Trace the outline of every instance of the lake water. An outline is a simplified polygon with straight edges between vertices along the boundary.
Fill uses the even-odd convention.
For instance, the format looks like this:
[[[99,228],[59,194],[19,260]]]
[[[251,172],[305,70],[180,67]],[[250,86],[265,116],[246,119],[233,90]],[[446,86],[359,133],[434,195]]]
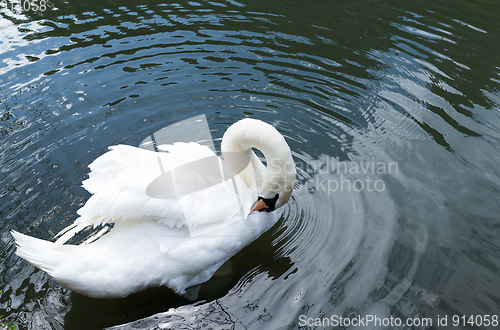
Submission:
[[[39,1],[39,9],[19,10],[19,4],[6,0],[0,12],[0,260],[0,312],[4,321],[24,329],[166,329],[270,329],[325,328],[328,322],[345,318],[338,328],[349,328],[345,321],[364,320],[367,330],[375,325],[366,321],[378,318],[384,329],[494,329],[494,315],[500,315],[500,62],[500,7],[497,0],[371,1],[235,1],[231,0],[159,2],[151,1]],[[80,185],[88,172],[87,166],[113,144],[137,145],[152,133],[178,121],[205,114],[217,145],[228,125],[244,117],[258,118],[274,125],[287,139],[298,168],[298,183],[281,220],[268,232],[228,261],[200,290],[198,298],[193,302],[166,289],[151,289],[123,299],[109,300],[90,299],[63,289],[47,275],[16,256],[10,229],[48,240],[76,219],[76,212],[90,196]]]

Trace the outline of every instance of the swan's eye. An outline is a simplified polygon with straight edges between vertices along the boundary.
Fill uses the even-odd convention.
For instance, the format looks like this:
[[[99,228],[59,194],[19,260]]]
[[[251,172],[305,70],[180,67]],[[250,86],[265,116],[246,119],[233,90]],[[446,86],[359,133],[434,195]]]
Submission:
[[[252,211],[265,212],[263,211],[270,212],[271,212],[275,210],[275,206],[277,201],[279,198],[279,194],[276,194],[274,198],[264,198],[259,196],[257,201],[252,209]]]

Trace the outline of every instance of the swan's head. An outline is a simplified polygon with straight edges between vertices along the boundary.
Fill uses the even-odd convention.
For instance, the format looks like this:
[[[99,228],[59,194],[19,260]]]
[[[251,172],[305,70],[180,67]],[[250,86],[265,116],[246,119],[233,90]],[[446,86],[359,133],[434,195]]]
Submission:
[[[272,126],[259,120],[247,118],[239,121],[230,126],[225,133],[222,142],[221,148],[223,156],[230,153],[242,153],[246,155],[245,159],[250,161],[249,166],[233,166],[245,169],[238,174],[244,180],[248,187],[257,189],[259,197],[251,211],[269,212],[282,206],[289,200],[295,183],[296,173],[295,165],[293,161],[290,149],[282,135]],[[266,168],[252,150],[253,147],[261,151],[266,159],[267,166]]]

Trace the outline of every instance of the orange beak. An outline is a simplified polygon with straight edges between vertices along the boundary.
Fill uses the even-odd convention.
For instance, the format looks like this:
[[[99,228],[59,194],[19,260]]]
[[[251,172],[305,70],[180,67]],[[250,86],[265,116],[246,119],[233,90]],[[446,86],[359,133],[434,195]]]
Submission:
[[[256,211],[261,212],[266,211],[271,208],[262,200],[264,199],[259,199],[261,200],[258,200],[254,207],[252,208],[251,212]]]

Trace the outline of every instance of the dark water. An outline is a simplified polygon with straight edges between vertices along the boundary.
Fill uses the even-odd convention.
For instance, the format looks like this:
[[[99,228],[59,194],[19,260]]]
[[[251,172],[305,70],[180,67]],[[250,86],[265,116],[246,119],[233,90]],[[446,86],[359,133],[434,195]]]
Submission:
[[[496,0],[466,1],[230,1],[180,1],[172,3],[91,0],[66,2],[50,1],[46,11],[0,9],[0,290],[0,313],[5,321],[22,329],[97,329],[142,320],[123,328],[189,328],[243,329],[322,328],[314,319],[335,317],[416,320],[431,318],[433,326],[380,326],[395,329],[470,329],[495,328],[492,315],[500,315],[500,60],[500,7]],[[119,300],[95,300],[71,293],[15,255],[11,228],[47,240],[73,221],[89,195],[79,185],[88,173],[87,165],[114,144],[138,145],[148,135],[170,124],[205,113],[214,137],[218,142],[228,125],[246,116],[273,123],[287,139],[298,165],[299,182],[280,223],[225,264],[217,274],[201,287],[198,301],[190,301],[164,289],[153,289]],[[436,323],[447,316],[447,328]]]

